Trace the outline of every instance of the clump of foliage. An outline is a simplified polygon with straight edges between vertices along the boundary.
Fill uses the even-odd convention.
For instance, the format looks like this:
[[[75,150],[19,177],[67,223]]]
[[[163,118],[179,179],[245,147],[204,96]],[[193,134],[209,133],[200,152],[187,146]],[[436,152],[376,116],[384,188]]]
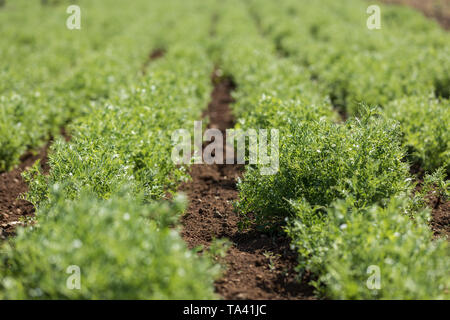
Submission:
[[[287,217],[292,213],[289,201],[303,199],[312,206],[327,206],[335,200],[353,196],[357,207],[361,207],[378,202],[382,203],[392,195],[407,190],[409,185],[407,164],[402,161],[404,151],[399,142],[400,130],[395,122],[383,120],[369,113],[362,118],[350,120],[343,125],[335,124],[329,121],[308,121],[292,124],[289,134],[280,144],[280,171],[274,175],[261,175],[257,167],[251,168],[245,173],[243,181],[239,184],[240,200],[238,207],[244,214],[255,213],[259,223]]]
[[[411,161],[418,163],[426,170],[430,172],[444,165],[446,171],[450,174],[450,131],[448,127],[450,122],[450,102],[447,100],[437,100],[432,98],[422,97],[409,97],[393,101],[385,107],[385,117],[398,120],[401,124],[405,144],[411,149]]]
[[[449,299],[450,279],[447,274],[450,267],[450,257],[448,243],[443,239],[432,241],[433,235],[428,225],[429,209],[411,212],[411,200],[407,197],[393,197],[386,206],[372,205],[361,209],[356,206],[356,201],[353,197],[337,201],[324,211],[313,207],[305,202],[292,203],[296,211],[295,218],[291,219],[286,229],[299,255],[300,270],[309,270],[320,277],[313,283],[322,295],[336,299]],[[371,274],[371,265],[378,269],[379,274]],[[371,276],[377,276],[378,286],[374,286]],[[409,218],[413,213],[414,219]]]
[[[431,192],[435,193],[442,201],[447,201],[450,197],[450,180],[446,179],[446,172],[443,166],[431,174],[425,175],[422,188],[420,192],[423,195],[427,195]]]
[[[0,298],[5,299],[211,299],[215,297],[213,290],[213,279],[217,276],[218,267],[212,265],[209,259],[200,257],[193,251],[187,249],[185,244],[174,227],[185,206],[185,200],[177,197],[173,203],[155,203],[151,205],[142,205],[143,196],[131,196],[129,191],[122,191],[106,200],[99,200],[92,194],[83,192],[77,201],[67,201],[61,186],[55,185],[51,191],[53,201],[51,206],[41,207],[34,225],[26,229],[18,229],[18,236],[0,248]],[[67,285],[71,275],[67,270],[71,266],[80,267],[80,290]]]

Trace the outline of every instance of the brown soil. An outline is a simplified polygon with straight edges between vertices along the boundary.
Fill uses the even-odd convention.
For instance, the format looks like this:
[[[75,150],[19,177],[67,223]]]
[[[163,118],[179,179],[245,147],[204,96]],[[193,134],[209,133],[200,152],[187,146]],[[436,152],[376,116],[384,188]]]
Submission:
[[[435,237],[446,237],[449,242],[450,240],[450,200],[441,198],[437,196],[431,192],[426,196],[427,206],[432,210],[431,215],[430,227],[433,232]],[[421,191],[423,184],[423,176],[425,171],[418,165],[412,167],[412,173],[418,172],[419,176],[416,175],[418,183],[416,187],[415,192]]]
[[[31,167],[38,160],[40,160],[41,169],[44,174],[48,174],[50,170],[48,163],[48,153],[49,147],[55,139],[51,136],[48,143],[37,151],[27,151],[20,159],[20,164],[12,171],[0,173],[0,240],[3,240],[7,237],[15,234],[15,229],[17,225],[24,224],[27,217],[33,217],[35,210],[34,206],[29,202],[19,198],[28,191],[28,186],[22,177],[22,173]],[[64,126],[60,130],[60,135],[68,142],[71,138],[70,134]]]
[[[450,242],[450,201],[442,201],[442,199],[435,196],[430,199],[429,204],[432,209],[432,214],[431,227],[435,235],[439,237],[446,237]]]
[[[312,288],[306,284],[306,278],[301,282],[297,281],[294,269],[296,262],[296,256],[289,248],[288,240],[277,236],[273,237],[251,230],[241,231],[238,227],[239,217],[233,209],[233,204],[238,198],[238,192],[236,186],[236,180],[242,173],[243,167],[239,165],[210,165],[204,164],[191,166],[192,181],[181,186],[180,190],[188,195],[190,202],[188,209],[182,219],[183,227],[182,236],[190,248],[196,247],[201,245],[207,248],[213,239],[228,238],[232,243],[223,262],[226,266],[226,270],[222,278],[216,281],[216,292],[225,299],[314,299]],[[234,127],[234,119],[228,105],[233,102],[231,95],[234,85],[230,79],[221,79],[214,73],[212,79],[215,86],[211,95],[212,100],[204,114],[210,120],[208,128],[219,128],[223,133],[226,129]]]
[[[148,66],[151,62],[160,58],[164,56],[165,54],[165,50],[160,48],[159,48],[152,51],[151,51],[147,59],[142,66],[141,70],[142,74],[146,75],[146,70]]]
[[[383,0],[384,2],[392,4],[397,4],[408,5],[417,9],[424,13],[425,16],[436,19],[442,26],[444,28],[448,30],[450,29],[450,0]]]
[[[22,194],[28,191],[27,185],[22,178],[21,174],[30,167],[39,159],[44,173],[48,172],[49,168],[47,162],[47,152],[49,144],[45,145],[47,146],[41,148],[38,153],[28,152],[22,156],[20,165],[12,171],[6,172],[0,174],[0,239],[4,239],[9,236],[14,235],[14,231],[17,225],[22,224],[23,218],[33,216],[35,210],[33,206],[30,202],[23,200],[19,198]]]

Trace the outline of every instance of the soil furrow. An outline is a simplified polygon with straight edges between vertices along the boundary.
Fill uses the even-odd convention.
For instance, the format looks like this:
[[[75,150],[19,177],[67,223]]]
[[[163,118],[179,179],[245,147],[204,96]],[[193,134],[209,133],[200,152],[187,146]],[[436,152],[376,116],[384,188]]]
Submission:
[[[158,59],[163,57],[164,56],[166,52],[164,49],[159,48],[150,52],[150,53],[147,59],[143,64],[141,70],[142,74],[145,75],[147,71],[146,71],[151,62]]]
[[[21,224],[24,218],[33,216],[35,209],[33,205],[29,202],[20,198],[21,195],[28,191],[28,186],[22,177],[22,173],[33,165],[38,160],[40,160],[41,168],[44,173],[48,173],[49,169],[47,162],[47,154],[50,143],[40,149],[38,153],[28,152],[22,156],[20,165],[16,168],[8,172],[0,173],[0,239],[4,239],[9,236],[14,235],[15,229],[17,225]]]
[[[440,237],[447,237],[447,240],[450,241],[450,201],[443,201],[439,197],[433,196],[430,200],[429,204],[432,209],[432,218],[430,224],[435,236]]]
[[[243,165],[210,165],[204,164],[191,166],[192,181],[181,185],[180,190],[188,195],[190,202],[186,213],[182,219],[183,227],[182,235],[190,248],[196,247],[201,245],[207,248],[213,239],[228,238],[232,243],[224,260],[227,268],[222,278],[216,282],[216,292],[226,299],[313,299],[313,292],[311,287],[302,282],[297,281],[294,269],[296,262],[296,256],[289,248],[289,243],[286,238],[274,237],[251,230],[241,231],[238,227],[239,218],[232,205],[238,198],[238,193],[236,185],[237,179],[242,175]],[[234,82],[227,78],[219,78],[215,72],[211,78],[215,86],[211,96],[212,100],[204,114],[209,120],[208,128],[217,128],[225,134],[225,129],[234,127],[234,120],[229,105],[233,100],[231,92],[234,88]]]
[[[28,191],[28,186],[22,177],[22,173],[27,170],[39,160],[41,169],[44,174],[48,174],[50,170],[48,163],[48,152],[50,146],[55,139],[51,136],[46,145],[35,151],[27,151],[20,159],[20,164],[14,169],[8,172],[0,173],[0,241],[15,234],[15,229],[18,225],[26,223],[26,217],[34,217],[35,207],[28,201],[21,199],[22,195]],[[70,141],[71,137],[64,126],[60,130],[60,134],[66,142]]]

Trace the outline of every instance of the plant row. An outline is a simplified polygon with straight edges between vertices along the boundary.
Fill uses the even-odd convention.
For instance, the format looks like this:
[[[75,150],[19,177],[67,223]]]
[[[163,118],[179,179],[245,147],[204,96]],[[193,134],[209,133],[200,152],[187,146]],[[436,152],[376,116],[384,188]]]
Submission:
[[[65,27],[66,20],[69,16],[64,5],[43,6],[37,1],[25,1],[19,0],[10,4],[1,12],[0,65],[0,171],[10,170],[18,162],[20,157],[25,151],[38,148],[45,144],[51,136],[59,135],[61,128],[73,119],[102,107],[102,101],[109,97],[112,90],[118,90],[139,76],[141,66],[147,57],[151,48],[162,45],[159,35],[166,24],[171,23],[172,18],[160,24],[156,23],[164,10],[160,4],[150,6],[144,2],[139,2],[133,7],[123,5],[119,0],[108,5],[103,1],[81,1],[77,4],[81,7],[81,30],[70,30]],[[137,20],[132,16],[138,9],[148,13]]]
[[[365,13],[368,5],[362,1],[355,0],[340,2],[325,0],[311,2],[305,1],[284,0],[279,3],[263,2],[248,0],[249,8],[258,23],[262,33],[273,41],[280,53],[292,58],[296,63],[308,67],[311,73],[311,78],[327,93],[336,109],[351,115],[358,115],[361,110],[361,103],[381,107],[385,116],[400,121],[404,137],[403,142],[409,147],[408,158],[418,164],[425,170],[430,172],[442,166],[450,173],[450,132],[447,127],[450,122],[449,100],[450,96],[450,36],[436,24],[409,8],[386,6],[380,4],[381,29],[371,30],[365,25],[369,15]]]
[[[312,282],[319,294],[329,298],[391,298],[395,299],[448,298],[450,255],[446,240],[434,240],[428,224],[429,214],[421,198],[412,196],[412,184],[408,164],[402,161],[406,152],[402,144],[402,129],[398,122],[388,119],[374,109],[365,108],[360,110],[360,116],[351,118],[344,123],[337,123],[326,91],[315,83],[311,68],[303,66],[290,58],[281,56],[277,44],[263,37],[257,23],[249,26],[252,15],[251,11],[246,12],[244,4],[237,1],[230,1],[221,8],[223,16],[217,27],[217,34],[222,44],[222,61],[224,72],[232,74],[238,86],[234,109],[239,118],[239,125],[245,128],[276,128],[280,130],[279,171],[276,175],[261,175],[258,166],[248,165],[239,186],[240,200],[237,207],[245,217],[255,217],[256,223],[273,232],[286,231],[292,242],[292,248],[298,252],[298,272],[312,272],[316,280]],[[370,270],[380,282],[372,281]],[[258,2],[262,8],[267,2]]]
[[[207,299],[215,297],[213,282],[219,270],[207,257],[198,256],[195,250],[188,250],[178,231],[178,220],[186,201],[176,195],[171,202],[161,200],[186,175],[185,168],[175,166],[171,160],[171,134],[175,129],[186,128],[201,116],[201,111],[207,104],[211,87],[209,78],[213,65],[208,54],[208,37],[210,16],[200,2],[165,1],[158,4],[157,14],[164,16],[170,28],[165,30],[167,52],[164,57],[149,64],[145,76],[135,77],[124,85],[111,85],[109,96],[90,112],[80,116],[70,125],[71,141],[56,140],[51,149],[49,164],[51,168],[49,175],[45,176],[40,173],[37,165],[26,174],[31,187],[27,197],[37,206],[36,218],[31,227],[19,229],[16,237],[0,248],[0,297],[8,299],[78,299]],[[141,50],[135,41],[150,36],[156,37],[149,41],[157,41],[159,34],[147,31],[152,28],[145,14],[136,23],[135,34],[127,35],[138,39],[121,43],[128,50]],[[113,70],[100,67],[101,73],[111,77],[121,77]],[[140,4],[147,10],[155,9],[142,0]],[[120,66],[118,72],[126,71]]]

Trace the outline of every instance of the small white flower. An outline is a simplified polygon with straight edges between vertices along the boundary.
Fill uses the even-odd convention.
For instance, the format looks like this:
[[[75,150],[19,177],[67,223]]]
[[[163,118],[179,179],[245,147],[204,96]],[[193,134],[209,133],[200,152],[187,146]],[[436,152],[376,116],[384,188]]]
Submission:
[[[77,239],[72,242],[72,247],[76,249],[81,248],[83,244],[81,240]]]

